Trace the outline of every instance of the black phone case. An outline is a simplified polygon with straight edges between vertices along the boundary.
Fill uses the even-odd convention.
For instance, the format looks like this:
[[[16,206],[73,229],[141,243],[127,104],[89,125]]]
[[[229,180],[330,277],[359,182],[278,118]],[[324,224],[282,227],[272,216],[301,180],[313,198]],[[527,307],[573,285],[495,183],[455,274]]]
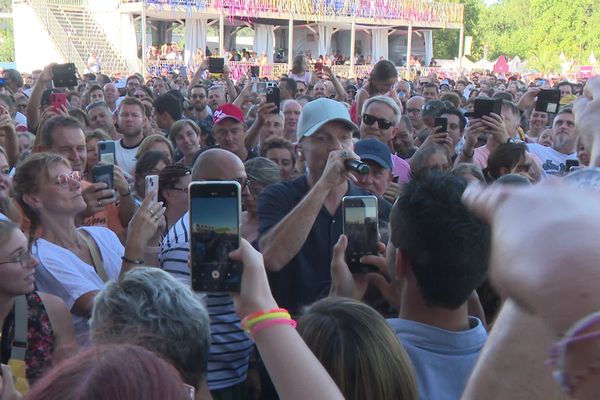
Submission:
[[[209,65],[208,67],[209,73],[215,73],[215,74],[224,72],[224,59],[222,58],[216,58],[212,57],[214,58],[209,58]]]
[[[441,130],[437,131],[440,132],[447,132],[447,118],[439,117],[437,119],[436,117],[434,123],[434,127],[437,126],[441,126]]]
[[[275,109],[272,113],[279,113],[280,111],[280,91],[278,87],[268,87],[266,90],[266,102],[269,103],[273,103],[277,105],[276,111]]]
[[[77,70],[75,64],[71,63],[56,65],[53,68],[53,85],[56,87],[76,87],[78,82],[77,77]]]
[[[535,106],[535,111],[550,113],[557,113],[559,109],[560,105],[560,91],[556,89],[550,89],[548,90],[542,90],[539,94]]]

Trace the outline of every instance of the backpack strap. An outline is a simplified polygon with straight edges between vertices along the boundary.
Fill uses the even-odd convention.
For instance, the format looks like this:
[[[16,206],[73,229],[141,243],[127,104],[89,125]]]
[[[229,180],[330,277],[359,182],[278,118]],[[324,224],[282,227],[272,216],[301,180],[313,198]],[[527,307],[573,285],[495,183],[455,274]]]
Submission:
[[[96,242],[90,237],[88,232],[80,230],[77,230],[89,249],[92,259],[93,265],[98,275],[102,280],[103,282],[107,282],[108,280],[101,257],[98,250]]]

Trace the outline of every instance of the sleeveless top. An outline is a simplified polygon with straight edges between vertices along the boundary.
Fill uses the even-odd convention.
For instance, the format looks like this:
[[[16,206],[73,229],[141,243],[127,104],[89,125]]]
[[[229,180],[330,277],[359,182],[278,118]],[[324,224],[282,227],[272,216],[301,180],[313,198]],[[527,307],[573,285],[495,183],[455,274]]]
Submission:
[[[26,376],[30,385],[42,376],[52,365],[52,356],[55,344],[55,339],[53,330],[45,307],[39,295],[35,291],[26,296],[28,308],[27,331],[27,349],[25,354]],[[0,354],[2,363],[7,364],[11,356],[12,346],[14,338],[15,318],[15,310],[13,305],[13,309],[5,319],[2,329],[2,337]]]

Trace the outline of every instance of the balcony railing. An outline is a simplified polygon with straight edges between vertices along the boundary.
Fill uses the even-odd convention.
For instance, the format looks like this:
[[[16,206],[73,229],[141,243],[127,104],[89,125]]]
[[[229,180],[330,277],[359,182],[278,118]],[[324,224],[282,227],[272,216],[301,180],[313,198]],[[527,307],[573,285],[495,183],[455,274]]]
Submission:
[[[120,0],[121,4],[134,3],[140,3],[157,7],[166,10],[181,7],[189,11],[194,10],[203,11],[210,8],[224,11],[226,15],[230,15],[257,18],[267,12],[292,14],[298,19],[312,21],[319,17],[334,19],[341,17],[352,17],[387,20],[396,20],[411,21],[415,24],[422,23],[463,24],[463,4],[438,2],[427,0],[327,0],[322,1],[306,0],[163,0]]]

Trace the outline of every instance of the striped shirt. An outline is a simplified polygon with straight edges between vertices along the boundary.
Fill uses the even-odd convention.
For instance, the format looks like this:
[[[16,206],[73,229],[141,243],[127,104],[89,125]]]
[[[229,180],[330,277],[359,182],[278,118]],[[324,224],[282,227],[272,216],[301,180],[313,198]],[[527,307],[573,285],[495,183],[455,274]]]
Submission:
[[[228,294],[214,293],[206,293],[205,302],[209,313],[211,329],[211,344],[209,352],[207,377],[209,389],[215,390],[226,388],[244,382],[246,378],[250,353],[254,346],[248,337],[240,327],[240,321],[235,312],[233,300]],[[190,271],[188,265],[189,247],[189,213],[187,213],[171,227],[161,243],[161,251],[159,258],[161,268],[168,272],[180,281],[189,286],[191,285]]]

